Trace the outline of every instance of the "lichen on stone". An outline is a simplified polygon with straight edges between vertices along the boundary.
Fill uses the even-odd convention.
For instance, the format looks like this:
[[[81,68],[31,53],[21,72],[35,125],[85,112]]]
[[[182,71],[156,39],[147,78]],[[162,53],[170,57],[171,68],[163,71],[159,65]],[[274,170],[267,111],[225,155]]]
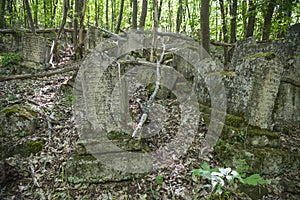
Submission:
[[[265,58],[267,60],[271,60],[275,58],[276,57],[275,53],[271,52],[264,52],[266,53],[261,53],[253,54],[246,56],[243,58],[245,60],[255,58]]]

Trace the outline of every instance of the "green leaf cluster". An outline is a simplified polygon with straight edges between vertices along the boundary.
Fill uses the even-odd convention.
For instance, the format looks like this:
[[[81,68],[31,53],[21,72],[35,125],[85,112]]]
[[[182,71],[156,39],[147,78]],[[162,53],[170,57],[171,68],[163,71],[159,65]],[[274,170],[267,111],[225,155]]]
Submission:
[[[8,53],[3,53],[0,57],[0,62],[3,67],[7,67],[17,64],[22,60],[22,56],[18,53],[12,52]]]
[[[218,194],[222,194],[224,190],[224,188],[228,185],[232,185],[237,181],[241,182],[239,183],[255,186],[259,184],[266,184],[267,182],[266,180],[262,179],[262,177],[258,174],[254,174],[248,177],[247,178],[245,174],[241,175],[236,171],[231,169],[232,168],[211,168],[209,164],[207,162],[203,162],[201,166],[201,168],[193,170],[192,175],[193,177],[200,176],[210,180],[211,182],[211,189],[212,193]]]

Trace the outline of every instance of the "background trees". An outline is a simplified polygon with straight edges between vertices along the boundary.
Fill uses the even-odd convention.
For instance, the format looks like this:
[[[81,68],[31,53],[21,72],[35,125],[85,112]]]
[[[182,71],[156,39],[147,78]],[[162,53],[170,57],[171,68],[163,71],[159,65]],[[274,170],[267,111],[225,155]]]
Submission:
[[[203,43],[209,35],[210,41],[216,41],[226,43],[233,43],[237,40],[253,36],[258,40],[263,40],[276,39],[284,37],[289,26],[300,21],[300,6],[299,0],[266,0],[264,1],[255,0],[157,0],[159,27],[167,31],[178,32],[182,32],[196,38],[199,34],[199,29],[202,34],[202,44],[206,46],[208,45]],[[129,1],[119,0],[68,0],[68,12],[66,18],[64,18],[64,8],[65,1],[53,0],[2,0],[0,6],[0,28],[24,28],[29,29],[33,32],[37,29],[59,27],[64,24],[75,29],[75,34],[73,38],[74,46],[78,46],[79,37],[78,39],[79,30],[85,28],[90,24],[102,27],[112,32],[118,32],[123,29],[134,28],[153,28],[154,24],[153,13],[153,0],[133,0]],[[66,19],[66,23],[62,22]],[[209,27],[210,32],[207,31]]]

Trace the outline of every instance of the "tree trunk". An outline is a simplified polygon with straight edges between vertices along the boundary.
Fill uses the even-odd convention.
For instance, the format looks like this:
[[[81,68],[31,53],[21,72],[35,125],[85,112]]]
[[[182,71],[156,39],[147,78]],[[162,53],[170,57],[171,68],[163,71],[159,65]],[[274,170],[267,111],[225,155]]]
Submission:
[[[78,41],[78,46],[76,47],[78,47],[77,51],[75,50],[78,54],[78,55],[81,59],[83,56],[84,47],[83,44],[83,36],[84,20],[86,8],[86,1],[88,0],[82,0],[82,7],[80,19],[80,23],[78,39],[79,43]]]
[[[54,4],[52,15],[51,20],[50,24],[51,22],[51,27],[54,26],[55,22],[56,12],[57,10],[58,0],[56,0],[56,2]]]
[[[98,26],[99,24],[99,14],[98,10],[99,12],[98,7],[98,1],[95,1],[95,5],[94,3],[95,7],[95,16],[94,21],[95,19],[95,25]]]
[[[132,3],[133,8],[132,15],[132,27],[133,29],[137,29],[137,20],[138,8],[138,4],[137,0],[133,0]]]
[[[256,0],[249,0],[249,7],[248,11],[249,15],[247,27],[246,38],[253,36],[255,23],[256,11],[256,5],[254,1]]]
[[[83,0],[75,0],[75,8],[74,25],[74,29],[73,42],[74,48],[76,55],[79,55],[78,54],[77,50],[81,50],[79,47],[78,49],[79,45],[78,31],[79,29],[79,17],[81,17],[81,13],[83,5],[83,3],[82,5]],[[75,57],[77,58],[77,56]],[[80,54],[80,51],[79,53]]]
[[[157,43],[157,33],[159,24],[158,23],[158,4],[157,0],[153,0],[153,7],[154,11],[153,16],[154,21],[152,22],[154,23],[153,26],[154,27],[153,32],[153,42],[152,40],[153,48],[151,50],[150,61],[153,62],[154,62],[155,59],[154,58],[156,53]]]
[[[162,8],[163,0],[160,0],[160,3],[158,9],[158,23],[160,20]]]
[[[242,3],[242,11],[241,15],[242,14],[243,30],[243,35],[244,39],[246,37],[247,29],[247,0],[243,0]]]
[[[61,23],[60,28],[57,35],[57,39],[54,41],[53,54],[54,56],[56,61],[58,62],[58,55],[57,50],[58,42],[60,39],[66,23],[67,15],[69,7],[69,3],[68,0],[64,0],[63,3],[63,18]]]
[[[124,6],[124,4],[125,0],[121,0],[120,10],[119,17],[116,29],[116,33],[119,33],[122,21]]]
[[[30,6],[28,0],[24,0],[25,5],[27,13],[30,26],[32,33],[35,34],[35,29],[34,22],[32,16],[32,14]]]
[[[238,0],[233,0],[230,11],[231,18],[230,25],[231,23],[230,32],[230,41],[231,43],[235,43],[236,41],[236,32],[237,26],[236,28],[237,12],[237,4]]]
[[[43,4],[44,14],[44,26],[46,29],[48,24],[47,23],[47,19],[46,21],[47,17],[47,5],[46,0],[43,0]]]
[[[180,31],[180,29],[182,21],[182,12],[183,14],[182,0],[179,0],[178,5],[179,3],[178,8],[177,14],[176,25],[176,32],[179,33]]]
[[[140,21],[139,28],[143,29],[144,28],[147,14],[147,10],[148,2],[147,0],[143,0],[142,5],[142,10],[140,18]]]
[[[222,26],[223,38],[223,42],[226,43],[228,42],[227,25],[227,22],[226,17],[224,5],[224,0],[219,0],[221,12]],[[226,70],[228,68],[226,67],[229,59],[228,56],[228,48],[229,47],[225,46],[223,47],[224,65]]]
[[[105,8],[106,12],[106,15],[105,13],[106,19],[106,29],[109,30],[109,16],[108,11],[109,13],[108,9],[109,11],[109,2],[110,1],[106,0],[106,10]]]
[[[173,19],[172,15],[173,13],[172,6],[172,2],[171,1],[173,0],[168,0],[168,16],[169,28],[169,32],[172,32],[173,24],[173,20],[172,17]]]
[[[1,4],[0,15],[0,28],[5,28],[6,27],[5,16],[5,8],[6,0],[2,0]]]
[[[264,17],[264,21],[263,32],[262,40],[267,41],[269,38],[271,26],[272,17],[274,12],[275,5],[274,1],[270,0],[268,4],[267,10]]]
[[[210,0],[202,0],[201,3],[200,23],[201,25],[201,43],[203,48],[209,53],[210,53],[210,33],[209,18],[210,12],[209,14]]]
[[[39,4],[38,0],[35,1],[34,12],[34,23],[36,28],[38,28],[38,6]]]
[[[113,0],[111,0],[111,30],[113,31],[115,27],[115,24],[114,26],[115,22],[115,1]]]

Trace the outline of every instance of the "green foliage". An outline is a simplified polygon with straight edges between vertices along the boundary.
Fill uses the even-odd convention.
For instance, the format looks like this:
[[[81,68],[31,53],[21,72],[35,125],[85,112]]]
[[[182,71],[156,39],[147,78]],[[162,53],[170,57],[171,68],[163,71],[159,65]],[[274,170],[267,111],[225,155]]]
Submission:
[[[3,67],[7,67],[17,64],[22,60],[22,56],[18,53],[12,52],[8,53],[3,53],[0,57],[0,62]]]
[[[265,184],[268,182],[265,180],[263,180],[259,174],[254,174],[248,177],[243,179],[242,177],[241,181],[242,183],[255,186],[259,184]]]
[[[211,188],[211,193],[214,194],[221,194],[225,191],[225,187],[233,186],[238,180],[241,183],[255,186],[259,184],[266,184],[267,182],[268,181],[262,179],[259,174],[254,174],[248,177],[243,176],[238,173],[237,171],[230,168],[211,168],[209,164],[207,162],[203,162],[201,166],[201,168],[193,170],[192,175],[193,177],[200,176],[210,180],[211,182],[210,186]]]
[[[156,178],[156,182],[158,185],[162,185],[163,181],[163,177],[161,175],[157,175]]]

